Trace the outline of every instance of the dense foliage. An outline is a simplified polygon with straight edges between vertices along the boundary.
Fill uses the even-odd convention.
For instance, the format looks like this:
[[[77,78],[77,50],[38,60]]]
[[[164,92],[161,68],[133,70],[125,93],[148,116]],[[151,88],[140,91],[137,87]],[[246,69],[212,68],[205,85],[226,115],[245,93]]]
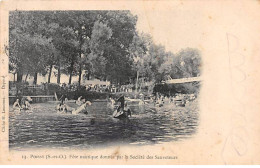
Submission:
[[[26,80],[28,75],[34,76],[34,83],[37,84],[37,74],[48,75],[49,83],[53,69],[57,69],[57,83],[60,83],[61,72],[70,76],[68,83],[71,84],[71,78],[78,75],[78,82],[80,86],[82,76],[87,79],[94,78],[102,80],[107,80],[115,84],[128,84],[130,83],[138,85],[143,82],[150,82],[159,83],[170,78],[192,77],[200,75],[201,60],[199,50],[189,48],[181,50],[179,53],[174,54],[165,50],[164,46],[155,44],[151,36],[148,34],[141,33],[136,31],[137,16],[135,16],[129,11],[11,11],[9,19],[9,30],[10,34],[9,43],[9,71],[17,75],[17,82],[21,82],[24,75]]]

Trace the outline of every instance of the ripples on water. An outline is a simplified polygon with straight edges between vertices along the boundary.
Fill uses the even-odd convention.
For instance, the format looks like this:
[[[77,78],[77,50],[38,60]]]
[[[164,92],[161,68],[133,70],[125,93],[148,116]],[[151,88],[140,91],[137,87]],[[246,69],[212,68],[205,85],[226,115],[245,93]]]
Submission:
[[[25,112],[15,112],[10,109],[10,121],[9,144],[12,149],[20,150],[23,148],[76,148],[91,148],[99,146],[108,146],[118,144],[141,145],[147,145],[170,141],[182,140],[192,136],[196,131],[198,124],[198,110],[197,103],[193,102],[186,107],[175,107],[168,105],[156,109],[153,105],[135,106],[129,106],[132,111],[132,116],[129,121],[124,121],[112,118],[112,110],[108,109],[106,102],[94,102],[89,108],[89,115],[83,115],[61,114],[56,113],[55,107],[55,103],[46,103],[32,104],[34,110]]]

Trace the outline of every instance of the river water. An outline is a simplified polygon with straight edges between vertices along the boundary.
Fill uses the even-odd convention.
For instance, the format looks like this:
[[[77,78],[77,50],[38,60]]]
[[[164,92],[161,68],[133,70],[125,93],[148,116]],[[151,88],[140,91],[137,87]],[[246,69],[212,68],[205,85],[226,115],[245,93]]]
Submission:
[[[121,144],[128,145],[148,145],[171,141],[177,141],[184,140],[195,135],[199,121],[199,117],[197,104],[195,100],[185,107],[176,107],[172,105],[166,105],[162,107],[155,107],[151,104],[138,106],[137,105],[129,106],[132,111],[132,117],[128,120],[119,120],[112,117],[113,110],[109,109],[106,102],[93,102],[89,109],[89,115],[84,115],[60,114],[55,111],[55,103],[44,103],[32,104],[34,110],[21,112],[13,111],[10,106],[9,139],[9,145],[11,149],[18,150],[23,150],[27,148],[47,148],[76,149],[102,147]]]

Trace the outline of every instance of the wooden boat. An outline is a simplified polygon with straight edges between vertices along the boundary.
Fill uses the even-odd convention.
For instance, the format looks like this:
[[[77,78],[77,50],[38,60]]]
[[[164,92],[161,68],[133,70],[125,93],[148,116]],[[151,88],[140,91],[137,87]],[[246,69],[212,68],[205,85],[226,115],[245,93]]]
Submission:
[[[127,111],[120,110],[119,112],[117,109],[116,109],[113,114],[113,117],[119,119],[124,119],[128,118],[128,116]]]

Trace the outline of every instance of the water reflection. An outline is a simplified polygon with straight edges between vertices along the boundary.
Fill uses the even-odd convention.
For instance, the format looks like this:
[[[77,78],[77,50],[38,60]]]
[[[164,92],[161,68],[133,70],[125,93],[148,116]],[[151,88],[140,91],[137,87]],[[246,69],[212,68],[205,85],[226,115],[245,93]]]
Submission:
[[[10,131],[9,136],[10,148],[18,150],[25,148],[37,148],[41,147],[56,148],[91,148],[97,146],[106,146],[118,144],[143,145],[147,145],[169,141],[175,141],[184,139],[193,136],[198,125],[198,110],[197,103],[193,102],[186,107],[174,107],[170,105],[159,108],[155,108],[153,105],[135,106],[130,106],[132,112],[132,116],[128,122],[112,118],[112,110],[107,108],[106,102],[95,102],[90,106],[88,115],[57,114],[53,107],[56,106],[52,103],[33,104],[34,108],[32,111],[22,112],[18,113],[10,110]]]

